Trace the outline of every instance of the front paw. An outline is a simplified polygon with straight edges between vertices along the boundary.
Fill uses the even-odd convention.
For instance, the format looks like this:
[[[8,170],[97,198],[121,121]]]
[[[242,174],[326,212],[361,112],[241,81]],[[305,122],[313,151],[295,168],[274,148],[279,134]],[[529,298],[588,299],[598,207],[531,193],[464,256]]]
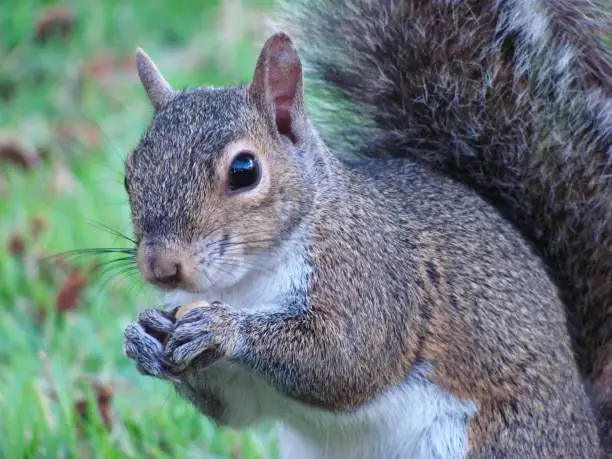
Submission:
[[[141,374],[174,381],[178,381],[176,377],[172,375],[164,361],[164,346],[162,342],[167,335],[172,332],[174,325],[167,313],[149,308],[140,314],[137,322],[132,323],[127,326],[124,332],[124,337],[123,350],[125,355],[136,362],[137,369]]]
[[[236,350],[238,333],[237,316],[228,306],[218,302],[208,303],[203,301],[191,306],[188,312],[177,320],[164,350],[164,361],[174,374],[184,371],[196,358],[199,365],[206,366],[221,358],[233,355]]]

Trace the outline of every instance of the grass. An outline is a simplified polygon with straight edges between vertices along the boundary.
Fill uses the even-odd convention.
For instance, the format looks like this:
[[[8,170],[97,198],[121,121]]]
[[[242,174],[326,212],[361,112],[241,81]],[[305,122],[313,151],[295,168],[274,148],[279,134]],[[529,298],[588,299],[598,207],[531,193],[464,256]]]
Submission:
[[[95,221],[130,235],[129,210],[122,182],[123,161],[153,114],[134,72],[133,54],[137,45],[143,47],[155,60],[173,86],[221,85],[249,79],[264,31],[261,19],[272,0],[204,0],[67,1],[60,4],[46,0],[4,0],[0,14],[0,144],[5,143],[4,157],[0,146],[0,399],[0,458],[103,458],[144,457],[253,458],[274,456],[274,437],[268,427],[241,434],[217,428],[174,393],[169,384],[139,375],[121,351],[123,329],[143,307],[155,305],[157,296],[131,272],[122,271],[122,264],[100,270],[91,257],[46,258],[52,254],[77,248],[100,247],[129,247],[129,243],[102,229]],[[23,142],[12,162],[7,158],[6,142],[12,136]],[[64,35],[50,33],[53,15],[56,23],[65,23],[70,30]]]

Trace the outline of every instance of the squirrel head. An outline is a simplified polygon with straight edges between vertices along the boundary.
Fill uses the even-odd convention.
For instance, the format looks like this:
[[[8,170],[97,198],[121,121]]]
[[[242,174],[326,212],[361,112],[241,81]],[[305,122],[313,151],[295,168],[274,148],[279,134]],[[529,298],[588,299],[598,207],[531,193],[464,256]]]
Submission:
[[[303,100],[302,65],[289,35],[277,32],[267,40],[258,58],[252,81],[247,85],[223,88],[203,88],[174,91],[153,62],[141,49],[137,51],[137,72],[155,111],[150,126],[126,161],[125,184],[128,193],[137,245],[137,262],[144,278],[158,287],[196,292],[231,287],[259,269],[291,236],[310,207],[313,185],[306,179],[312,175],[303,170],[314,158],[309,158],[316,135],[307,118]]]

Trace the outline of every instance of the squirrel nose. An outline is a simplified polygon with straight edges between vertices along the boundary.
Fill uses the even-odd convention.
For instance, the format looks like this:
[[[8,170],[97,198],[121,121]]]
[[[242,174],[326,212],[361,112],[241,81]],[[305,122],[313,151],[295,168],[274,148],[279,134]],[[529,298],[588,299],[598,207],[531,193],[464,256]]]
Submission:
[[[152,281],[164,287],[171,288],[177,287],[183,280],[184,267],[181,261],[178,257],[168,253],[155,253],[150,256],[149,261],[150,271],[152,275]]]

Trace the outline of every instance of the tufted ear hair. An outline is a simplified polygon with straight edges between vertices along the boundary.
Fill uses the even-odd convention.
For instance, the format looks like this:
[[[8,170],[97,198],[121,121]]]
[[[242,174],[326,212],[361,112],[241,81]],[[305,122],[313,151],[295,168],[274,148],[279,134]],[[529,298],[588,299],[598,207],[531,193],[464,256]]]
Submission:
[[[255,71],[249,89],[249,97],[275,126],[278,134],[286,136],[295,143],[301,139],[306,127],[306,115],[304,106],[303,85],[303,74],[301,62],[290,37],[285,32],[278,32],[269,37],[262,49],[258,58]]]
[[[136,52],[136,63],[138,75],[147,95],[155,110],[158,111],[171,100],[174,95],[174,91],[165,79],[151,58],[139,47]]]

